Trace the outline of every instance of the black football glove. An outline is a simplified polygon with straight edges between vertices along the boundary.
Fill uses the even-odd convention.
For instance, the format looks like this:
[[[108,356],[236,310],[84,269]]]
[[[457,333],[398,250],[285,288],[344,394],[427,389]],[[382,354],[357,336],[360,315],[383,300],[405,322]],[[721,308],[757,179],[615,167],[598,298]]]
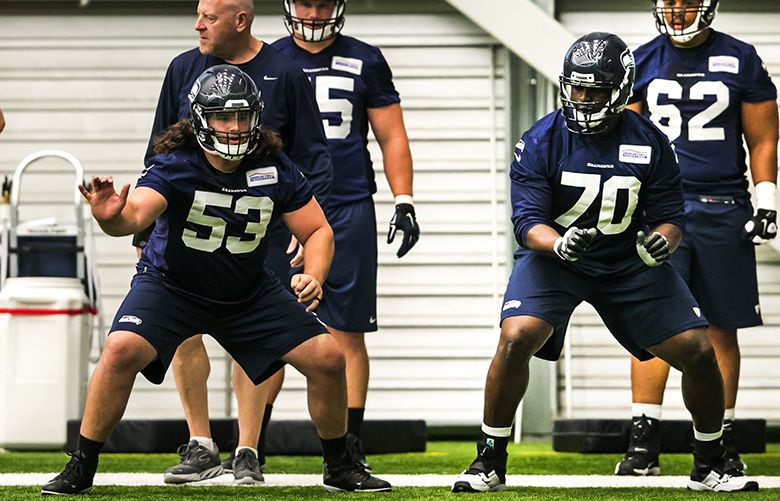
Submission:
[[[756,245],[764,244],[775,238],[777,234],[776,211],[758,208],[754,216],[745,223],[742,234],[743,238],[747,241]]]
[[[557,238],[553,248],[556,255],[564,260],[573,262],[580,258],[587,249],[597,233],[596,228],[584,229],[579,229],[575,227],[570,227],[563,236]]]
[[[643,231],[639,231],[637,234],[636,244],[637,252],[642,261],[648,266],[652,267],[657,266],[669,259],[671,252],[668,241],[665,236],[658,232],[654,232],[647,237]]]
[[[403,239],[397,253],[397,257],[401,258],[419,241],[420,231],[415,215],[415,211],[413,205],[406,203],[400,203],[395,206],[395,212],[390,221],[387,239],[388,244],[392,243],[398,230],[403,232]]]

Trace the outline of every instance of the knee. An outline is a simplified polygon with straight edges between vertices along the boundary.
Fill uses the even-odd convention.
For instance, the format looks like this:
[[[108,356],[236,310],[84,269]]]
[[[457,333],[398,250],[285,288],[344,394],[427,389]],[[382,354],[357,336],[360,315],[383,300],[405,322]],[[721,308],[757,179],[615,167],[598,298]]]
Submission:
[[[715,354],[711,344],[705,339],[701,339],[696,342],[691,344],[685,354],[682,358],[684,370],[700,370],[713,368],[717,369],[717,362]]]
[[[538,326],[534,326],[524,322],[518,322],[506,323],[502,326],[498,349],[498,352],[503,353],[505,357],[516,359],[530,359],[539,349],[550,335]]]
[[[100,358],[100,363],[107,367],[119,372],[134,371],[140,370],[145,364],[143,360],[144,355],[137,342],[125,336],[117,336],[113,335],[109,336]]]
[[[338,343],[333,339],[329,339],[322,348],[319,367],[322,374],[323,373],[328,377],[339,377],[345,373],[346,367],[346,362],[344,354]]]

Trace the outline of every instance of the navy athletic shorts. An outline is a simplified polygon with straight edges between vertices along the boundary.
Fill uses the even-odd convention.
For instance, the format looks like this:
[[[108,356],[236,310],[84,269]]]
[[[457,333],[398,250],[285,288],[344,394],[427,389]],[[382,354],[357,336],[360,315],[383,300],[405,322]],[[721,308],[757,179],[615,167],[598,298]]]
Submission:
[[[316,310],[321,320],[333,328],[348,332],[372,332],[377,330],[376,308],[377,268],[377,221],[372,197],[357,201],[327,208],[327,218],[334,232],[335,252],[332,264],[324,288],[323,301]]]
[[[546,360],[555,360],[559,358],[570,317],[574,309],[583,301],[590,303],[597,311],[609,330],[619,343],[641,361],[654,357],[645,349],[684,331],[708,325],[694,298],[674,268],[667,263],[654,267],[648,267],[629,275],[606,279],[598,279],[572,271],[558,262],[559,258],[539,254],[532,251],[520,251],[518,255],[505,294],[500,321],[513,316],[532,316],[542,319],[554,327],[553,335],[535,355]]]
[[[160,384],[179,344],[195,334],[207,333],[216,339],[257,385],[284,365],[279,358],[307,340],[328,331],[314,314],[306,312],[304,306],[273,277],[269,277],[255,296],[242,303],[219,303],[188,294],[166,285],[165,279],[158,271],[139,271],[132,280],[131,289],[119,308],[112,323],[111,331],[132,331],[145,339],[157,350],[158,358],[141,371],[151,383]]]
[[[739,198],[688,195],[685,202],[685,233],[680,245],[671,258],[672,263],[688,285],[709,321],[715,326],[726,329],[735,329],[761,325],[755,251],[754,245],[741,239],[741,233],[744,225],[752,216],[753,210],[748,200]]]

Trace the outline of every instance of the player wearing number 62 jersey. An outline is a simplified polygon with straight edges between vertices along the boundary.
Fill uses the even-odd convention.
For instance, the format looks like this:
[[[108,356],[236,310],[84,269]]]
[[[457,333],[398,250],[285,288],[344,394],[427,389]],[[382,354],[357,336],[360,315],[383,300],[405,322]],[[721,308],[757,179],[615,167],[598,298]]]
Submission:
[[[560,79],[561,109],[539,120],[517,143],[511,169],[514,234],[520,245],[502,306],[500,339],[487,376],[482,432],[474,462],[454,481],[453,492],[481,492],[505,489],[508,444],[516,411],[529,380],[529,359],[534,356],[555,361],[559,357],[569,318],[576,307],[585,300],[595,308],[614,337],[630,352],[641,359],[661,357],[684,373],[683,393],[694,423],[694,467],[688,486],[695,489],[712,479],[724,490],[757,490],[758,485],[726,467],[721,453],[722,387],[715,358],[704,328],[707,324],[688,288],[667,261],[682,236],[683,199],[679,171],[667,139],[646,118],[625,109],[634,79],[634,59],[624,42],[614,34],[596,32],[578,38],[566,54]]]
[[[661,34],[636,50],[637,78],[628,107],[648,117],[672,142],[679,161],[685,198],[686,233],[671,261],[686,282],[710,323],[708,332],[717,356],[725,386],[725,411],[724,434],[729,459],[740,468],[744,468],[735,445],[733,430],[741,359],[737,335],[738,329],[761,324],[754,246],[771,240],[776,234],[776,198],[778,119],[775,86],[753,46],[711,28],[718,4],[717,0],[658,0],[653,2],[656,26]],[[669,366],[660,361],[640,363],[635,358],[632,362],[632,410],[634,429],[626,457],[615,467],[618,475],[656,475],[660,473],[658,425]],[[748,192],[746,156],[743,139],[749,149],[751,174],[755,187],[754,212]]]

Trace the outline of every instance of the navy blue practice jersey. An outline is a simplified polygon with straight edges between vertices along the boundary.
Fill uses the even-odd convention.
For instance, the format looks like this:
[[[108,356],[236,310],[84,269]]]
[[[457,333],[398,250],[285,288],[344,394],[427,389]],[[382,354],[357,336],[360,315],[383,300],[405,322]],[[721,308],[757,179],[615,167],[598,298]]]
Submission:
[[[754,47],[725,34],[712,30],[707,41],[698,47],[686,49],[675,48],[666,36],[659,36],[635,50],[637,73],[631,102],[642,102],[644,114],[666,134],[675,147],[686,193],[738,196],[747,197],[746,155],[743,145],[741,111],[741,102],[755,103],[776,99],[777,93],[768,73]]]
[[[259,53],[251,60],[237,66],[252,78],[260,92],[264,107],[261,120],[263,124],[269,126],[279,132],[285,145],[285,152],[306,175],[318,199],[322,201],[327,198],[332,178],[332,165],[314,96],[308,81],[302,70],[268,44],[264,44]],[[227,64],[223,60],[201,54],[198,49],[192,49],[174,58],[168,68],[160,94],[145,162],[148,166],[155,136],[172,124],[189,116],[189,101],[187,96],[198,76],[209,67],[220,64]]]
[[[285,155],[263,160],[245,158],[234,173],[224,173],[213,168],[202,153],[201,149],[154,156],[135,186],[154,189],[167,200],[168,207],[158,219],[148,244],[144,247],[139,266],[155,269],[164,274],[173,285],[188,293],[222,302],[237,302],[249,298],[261,288],[266,273],[263,264],[267,250],[265,235],[269,224],[285,213],[302,208],[312,197],[312,191],[302,174]]]
[[[333,44],[321,52],[312,54],[298,47],[290,36],[276,41],[273,45],[303,69],[309,77],[314,88],[334,166],[334,177],[329,206],[367,198],[376,191],[372,162],[367,148],[369,123],[366,109],[382,107],[401,102],[393,84],[391,70],[379,49],[351,37],[338,35]]]
[[[528,231],[537,224],[547,224],[562,234],[570,227],[595,228],[599,231],[585,254],[576,262],[560,262],[591,276],[598,277],[627,274],[645,266],[636,253],[635,243],[637,231],[667,223],[683,228],[683,200],[679,169],[670,145],[665,136],[646,119],[631,111],[624,112],[616,129],[612,133],[589,136],[577,134],[568,130],[560,109],[538,121],[517,143],[510,173],[515,235],[521,245],[526,246]]]

